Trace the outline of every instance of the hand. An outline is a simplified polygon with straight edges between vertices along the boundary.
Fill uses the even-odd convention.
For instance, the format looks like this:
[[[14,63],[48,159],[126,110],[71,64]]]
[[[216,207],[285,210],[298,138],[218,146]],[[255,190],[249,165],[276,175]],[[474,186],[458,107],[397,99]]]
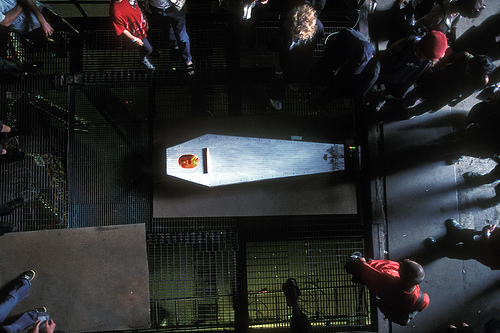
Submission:
[[[46,37],[49,36],[51,36],[53,34],[54,30],[49,23],[45,21],[44,23],[40,22],[41,24],[42,29]]]
[[[49,319],[46,323],[46,332],[49,333],[53,333],[55,329],[56,325],[54,321],[51,319]]]
[[[144,44],[142,40],[140,39],[139,38],[136,42],[138,45],[142,47]]]
[[[360,257],[355,260],[357,263],[366,263],[366,259],[364,257]]]
[[[39,333],[39,327],[41,323],[41,322],[37,320],[34,325],[32,333]]]

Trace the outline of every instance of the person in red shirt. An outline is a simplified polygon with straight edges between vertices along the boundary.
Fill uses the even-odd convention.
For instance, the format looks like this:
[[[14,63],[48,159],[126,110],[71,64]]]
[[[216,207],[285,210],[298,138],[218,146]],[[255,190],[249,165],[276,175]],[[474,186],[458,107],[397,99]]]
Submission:
[[[147,38],[147,33],[149,26],[145,16],[137,1],[138,0],[111,0],[109,11],[110,17],[112,18],[116,33],[124,37],[129,42],[136,46],[139,52],[140,61],[149,71],[154,71],[155,67],[150,62],[147,57],[148,55],[152,53],[152,47]]]
[[[353,281],[365,284],[369,291],[373,293],[377,298],[377,305],[387,318],[392,321],[401,325],[405,325],[419,312],[423,311],[429,304],[429,298],[428,294],[420,290],[419,284],[423,281],[425,274],[422,266],[412,260],[406,259],[400,263],[395,261],[387,260],[366,260],[363,256],[359,255],[351,258],[346,267],[347,272],[354,275]]]

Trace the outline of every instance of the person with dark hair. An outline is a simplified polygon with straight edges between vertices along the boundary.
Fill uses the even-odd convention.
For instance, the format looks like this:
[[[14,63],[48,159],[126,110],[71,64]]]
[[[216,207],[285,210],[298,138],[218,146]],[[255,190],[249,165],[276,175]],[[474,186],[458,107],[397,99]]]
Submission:
[[[139,52],[139,61],[150,71],[154,71],[155,67],[150,62],[147,57],[147,56],[151,54],[153,49],[147,38],[147,33],[149,26],[145,16],[137,0],[111,0],[109,9],[109,13],[114,25],[115,30],[117,35],[122,36],[129,45],[133,45]]]
[[[281,21],[279,36],[269,45],[272,51],[275,68],[275,73],[272,85],[269,92],[270,103],[275,110],[282,110],[282,101],[285,95],[286,84],[288,83],[292,90],[298,90],[298,83],[305,80],[310,68],[313,53],[318,41],[323,37],[324,33],[323,25],[317,17],[317,12],[311,4],[306,3],[295,7],[285,16],[285,20]]]
[[[21,333],[30,326],[34,324],[33,332],[38,333],[42,325],[47,333],[53,333],[56,325],[46,312],[46,308],[38,308],[24,313],[12,323],[5,323],[5,319],[16,305],[22,300],[28,296],[32,281],[36,275],[35,271],[31,270],[22,273],[13,283],[11,288],[8,293],[6,298],[0,303],[0,328],[7,333]]]
[[[300,290],[295,279],[290,277],[283,285],[283,291],[285,295],[286,299],[287,305],[292,308],[292,314],[290,324],[290,331],[293,333],[308,333],[312,332],[312,328],[310,322],[308,318],[300,309],[298,303],[298,298],[301,294]]]
[[[488,84],[490,75],[495,67],[489,57],[482,55],[474,56],[465,52],[461,52],[450,58],[448,63],[441,67],[429,70],[417,79],[414,89],[409,92],[405,97],[403,104],[409,107],[402,111],[401,115],[403,119],[422,114],[429,111],[437,111],[446,105],[454,106],[475,92],[483,88]]]
[[[385,95],[390,95],[396,98],[402,98],[417,78],[435,62],[444,56],[447,46],[447,41],[446,36],[442,33],[437,31],[433,31],[422,37],[413,35],[402,39],[392,44],[384,51],[379,55],[380,63],[380,73],[378,82],[385,85]]]
[[[429,304],[429,296],[419,288],[419,284],[424,281],[425,273],[421,265],[412,260],[406,259],[400,263],[395,261],[387,260],[378,260],[366,259],[359,253],[354,253],[349,259],[346,265],[346,271],[353,275],[353,282],[363,283],[377,298],[377,306],[386,317],[393,322],[403,326],[408,324],[411,319],[419,312],[423,311]]]
[[[431,10],[425,15],[416,21],[415,27],[424,29],[428,31],[434,30],[442,32],[447,35],[452,44],[456,38],[456,27],[461,16],[468,18],[477,18],[485,7],[483,0],[440,0],[442,1],[435,2]]]
[[[500,270],[500,229],[495,225],[486,225],[481,231],[463,228],[456,220],[452,219],[445,220],[446,234],[444,238],[437,240],[433,237],[429,237],[424,240],[424,246],[429,250],[453,259],[467,260],[474,259],[493,270]]]
[[[186,65],[187,73],[189,75],[194,75],[194,65],[192,60],[189,37],[186,28],[186,13],[185,4],[186,0],[146,0],[146,6],[151,14],[150,16],[152,23],[156,24],[162,30],[165,37],[169,39],[170,47],[173,52],[179,52]]]
[[[380,66],[373,47],[363,34],[358,31],[351,28],[346,28],[331,34],[326,38],[324,54],[323,58],[314,65],[311,71],[310,78],[311,84],[322,86],[326,85],[327,87],[311,104],[313,108],[317,108],[336,98],[345,98],[362,99],[373,86],[378,78],[380,70]]]

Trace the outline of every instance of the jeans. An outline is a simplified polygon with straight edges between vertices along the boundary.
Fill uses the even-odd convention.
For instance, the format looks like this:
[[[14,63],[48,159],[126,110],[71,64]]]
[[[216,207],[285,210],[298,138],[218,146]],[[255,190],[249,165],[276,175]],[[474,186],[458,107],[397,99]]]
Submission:
[[[4,321],[9,314],[12,310],[20,301],[28,296],[30,288],[30,282],[25,279],[20,279],[15,282],[15,284],[4,300],[0,304],[0,320],[1,324],[0,327],[4,332],[11,333],[19,333],[23,331],[31,325],[35,323],[38,317],[38,313],[35,311],[28,311],[23,314],[12,323],[5,325]]]
[[[136,43],[132,43],[129,38],[125,36],[122,34],[125,43],[132,44],[138,51],[140,60],[143,60],[144,58],[152,53],[153,49],[147,38],[144,38],[140,40],[144,43],[141,47]]]
[[[185,7],[184,7],[179,11],[173,6],[164,10],[150,5],[151,13],[151,19],[157,26],[161,28],[165,36],[168,36],[171,42],[177,42],[182,58],[185,60],[186,64],[190,63],[192,59],[190,51],[190,44],[189,37],[186,30]],[[174,35],[175,37],[175,41],[171,40]]]
[[[141,60],[142,60],[147,56],[152,53],[153,50],[152,47],[147,38],[142,38],[143,46],[137,46],[139,51],[139,56]]]

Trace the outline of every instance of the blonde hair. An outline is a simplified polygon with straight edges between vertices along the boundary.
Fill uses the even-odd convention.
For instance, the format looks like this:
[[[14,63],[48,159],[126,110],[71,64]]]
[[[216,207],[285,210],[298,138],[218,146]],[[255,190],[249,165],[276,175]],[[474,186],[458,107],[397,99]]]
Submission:
[[[287,26],[290,30],[293,36],[305,40],[309,39],[314,36],[317,28],[317,12],[311,5],[307,4],[303,4],[295,7],[289,14],[287,20]]]

